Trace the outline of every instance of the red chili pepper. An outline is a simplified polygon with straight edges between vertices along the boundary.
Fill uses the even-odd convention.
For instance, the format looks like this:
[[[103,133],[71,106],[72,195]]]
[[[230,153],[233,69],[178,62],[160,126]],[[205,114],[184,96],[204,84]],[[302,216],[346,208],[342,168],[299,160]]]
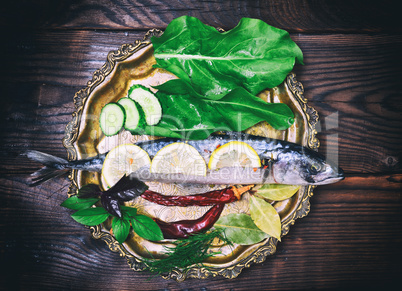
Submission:
[[[195,206],[193,205],[202,206],[206,206],[213,205],[219,203],[228,203],[237,200],[236,196],[235,196],[233,191],[229,189],[223,189],[225,190],[213,191],[201,194],[182,196],[169,196],[165,195],[149,190],[145,191],[141,196],[143,198],[147,200],[161,205],[170,206]]]
[[[201,217],[195,220],[183,220],[169,223],[162,221],[157,218],[154,218],[154,221],[158,224],[162,231],[163,235],[165,239],[169,239],[186,238],[190,235],[193,234],[210,229],[215,223],[218,219],[224,208],[224,203],[219,203],[212,207]]]
[[[240,199],[241,195],[242,194],[250,189],[253,186],[248,186],[238,189],[234,187],[221,190],[212,191],[200,194],[181,196],[169,196],[158,193],[150,190],[146,190],[141,196],[143,198],[147,200],[161,205],[170,206],[208,206],[217,204],[228,203],[233,202]]]

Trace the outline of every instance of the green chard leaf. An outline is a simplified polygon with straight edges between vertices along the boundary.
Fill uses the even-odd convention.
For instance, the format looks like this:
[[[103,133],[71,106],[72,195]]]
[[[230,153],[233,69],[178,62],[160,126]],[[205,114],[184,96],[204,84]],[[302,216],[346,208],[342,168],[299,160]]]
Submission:
[[[71,215],[72,218],[79,223],[89,226],[95,226],[99,224],[104,222],[109,216],[110,214],[102,207],[95,207],[97,208],[93,208],[83,209],[78,211]]]
[[[266,184],[255,190],[256,194],[263,197],[263,198],[268,199],[274,201],[280,201],[285,200],[291,197],[300,189],[300,185],[294,185],[274,184]]]
[[[257,243],[270,236],[258,228],[255,224],[250,216],[245,214],[229,214],[218,219],[218,221],[214,225],[215,228],[224,230],[227,239],[233,243],[244,245],[248,245]]]
[[[258,19],[242,18],[237,26],[231,30],[221,33],[214,28],[204,24],[196,18],[188,16],[182,16],[172,21],[160,37],[152,37],[151,41],[153,45],[157,66],[165,69],[176,75],[180,80],[168,81],[178,83],[188,82],[198,94],[214,99],[217,94],[223,96],[235,88],[240,87],[246,88],[250,93],[255,95],[267,88],[272,88],[283,82],[287,75],[293,68],[296,61],[302,64],[303,58],[301,50],[291,39],[288,32],[271,26]],[[187,86],[182,84],[179,87]]]
[[[63,202],[60,206],[70,209],[75,210],[80,210],[89,208],[99,201],[99,198],[78,198],[78,196],[71,196]]]
[[[113,233],[116,239],[119,243],[123,243],[126,239],[129,234],[130,226],[130,221],[124,218],[113,217],[112,226]]]
[[[257,97],[251,94],[241,87],[233,90],[221,99],[217,100],[211,100],[191,97],[190,95],[172,95],[166,94],[160,91],[156,94],[162,105],[162,109],[164,113],[161,120],[157,126],[148,127],[144,128],[147,134],[152,135],[183,138],[188,139],[203,139],[208,137],[212,133],[219,130],[226,131],[242,131],[262,121],[266,121],[279,130],[283,130],[289,127],[294,121],[294,117],[293,113],[287,105],[282,103],[268,103]]]
[[[153,241],[158,241],[163,239],[163,235],[161,230],[154,220],[151,218],[144,215],[135,215],[137,216],[133,217],[131,221],[134,232],[141,237],[148,240]]]
[[[250,200],[250,214],[252,219],[257,227],[266,233],[280,240],[281,240],[281,221],[279,215],[273,206],[269,203],[260,198],[251,195]]]
[[[183,16],[172,21],[160,37],[152,37],[156,67],[164,68],[179,77],[155,87],[159,91],[155,94],[162,106],[163,117],[158,125],[145,127],[145,134],[188,139],[203,139],[217,131],[242,131],[262,121],[266,121],[277,130],[285,130],[294,123],[294,114],[286,104],[270,104],[255,96],[264,89],[274,87],[282,83],[296,62],[303,63],[303,56],[301,50],[291,39],[287,32],[273,27],[258,19],[243,18],[234,29],[222,33],[193,17]]]

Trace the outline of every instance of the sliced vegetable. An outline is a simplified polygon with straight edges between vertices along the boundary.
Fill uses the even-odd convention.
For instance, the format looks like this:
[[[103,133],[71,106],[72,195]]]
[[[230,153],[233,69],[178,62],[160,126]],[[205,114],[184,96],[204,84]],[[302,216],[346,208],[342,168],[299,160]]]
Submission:
[[[158,151],[152,160],[150,171],[153,173],[163,173],[168,174],[179,173],[187,175],[191,175],[206,176],[206,165],[205,161],[198,151],[192,146],[186,143],[176,142],[177,143],[172,143],[164,147]]]
[[[116,103],[108,103],[102,108],[100,116],[100,126],[103,133],[107,136],[111,136],[117,134],[123,127],[126,118],[126,114],[123,107]]]
[[[244,142],[238,141],[232,141],[221,146],[214,150],[211,155],[208,165],[208,169],[219,169],[225,167],[248,167],[257,168],[261,167],[261,162],[259,157],[257,153],[251,146]]]
[[[141,107],[137,106],[136,102],[133,99],[126,97],[122,98],[117,102],[124,108],[126,114],[126,118],[124,124],[124,128],[129,131],[134,132],[140,128],[144,127],[144,114]]]
[[[107,154],[103,163],[102,170],[102,177],[106,184],[105,188],[111,187],[117,183],[125,174],[128,175],[142,167],[150,166],[151,161],[147,152],[146,152],[138,146],[131,144],[123,144],[113,148],[108,154]]]
[[[128,93],[129,97],[138,103],[141,107],[145,115],[145,120],[148,125],[156,125],[160,120],[162,116],[162,109],[161,105],[158,100],[155,96],[150,89],[142,85],[134,85],[130,87],[130,88]]]

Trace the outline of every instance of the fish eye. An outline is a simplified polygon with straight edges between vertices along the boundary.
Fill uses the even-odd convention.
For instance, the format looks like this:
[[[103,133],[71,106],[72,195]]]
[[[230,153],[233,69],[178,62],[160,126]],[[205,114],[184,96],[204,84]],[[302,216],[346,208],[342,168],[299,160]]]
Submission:
[[[321,167],[317,164],[312,164],[310,167],[310,172],[313,174],[317,174],[319,172],[320,168]]]

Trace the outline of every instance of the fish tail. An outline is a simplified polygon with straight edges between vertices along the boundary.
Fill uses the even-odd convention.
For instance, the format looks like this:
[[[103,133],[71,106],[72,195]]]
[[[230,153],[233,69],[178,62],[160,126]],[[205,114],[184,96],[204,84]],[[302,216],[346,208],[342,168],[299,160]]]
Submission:
[[[41,169],[31,174],[32,179],[29,184],[30,187],[36,186],[50,179],[61,176],[65,174],[70,170],[66,167],[68,162],[64,159],[45,153],[33,150],[29,150],[22,154],[26,156],[32,160],[38,162],[44,165]]]

